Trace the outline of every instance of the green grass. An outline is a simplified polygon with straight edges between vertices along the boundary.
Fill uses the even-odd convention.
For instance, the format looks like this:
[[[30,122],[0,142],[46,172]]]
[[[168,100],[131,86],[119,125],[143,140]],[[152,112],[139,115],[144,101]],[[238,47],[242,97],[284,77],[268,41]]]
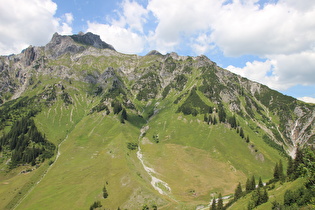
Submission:
[[[138,208],[145,203],[155,203],[163,204],[166,202],[157,196],[155,191],[147,187],[149,180],[135,156],[135,151],[129,151],[126,143],[132,141],[137,142],[139,130],[130,124],[120,124],[119,120],[114,117],[105,117],[101,114],[95,114],[86,117],[81,121],[77,125],[60,148],[61,155],[44,179],[40,183],[19,206],[18,209],[41,209],[49,206],[52,209],[87,209],[94,201],[101,200],[104,207],[112,209],[131,205]],[[106,187],[109,195],[107,199],[102,199],[102,187],[107,183]],[[139,199],[128,201],[132,194],[143,195]],[[141,174],[141,179],[137,174],[137,172]]]

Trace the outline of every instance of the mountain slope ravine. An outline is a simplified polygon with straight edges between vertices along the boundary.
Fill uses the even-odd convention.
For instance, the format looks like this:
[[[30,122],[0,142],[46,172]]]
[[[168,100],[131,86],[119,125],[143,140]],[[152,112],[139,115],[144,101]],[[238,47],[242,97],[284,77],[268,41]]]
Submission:
[[[144,126],[140,131],[139,140],[138,138],[139,144],[137,153],[137,157],[141,163],[144,169],[150,177],[151,179],[151,184],[155,190],[159,192],[161,195],[165,195],[172,199],[172,200],[176,200],[170,196],[171,190],[171,189],[167,183],[160,179],[154,176],[156,173],[154,169],[149,167],[145,164],[143,158],[143,154],[141,153],[140,142],[141,144],[141,139],[145,133],[149,128],[149,126]]]

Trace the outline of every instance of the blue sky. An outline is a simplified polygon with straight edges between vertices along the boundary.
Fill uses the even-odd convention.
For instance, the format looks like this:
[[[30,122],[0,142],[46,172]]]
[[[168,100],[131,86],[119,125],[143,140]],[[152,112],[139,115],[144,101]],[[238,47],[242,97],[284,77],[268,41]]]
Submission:
[[[51,38],[54,32],[67,35],[90,31],[100,35],[104,41],[114,46],[118,52],[144,55],[154,48],[164,54],[174,51],[181,55],[188,55],[195,56],[203,54],[215,62],[220,66],[250,79],[264,84],[285,94],[307,101],[315,103],[315,0],[201,0],[197,1],[192,0],[90,0],[0,0],[0,54],[4,55],[18,52],[30,45],[41,46],[46,44]]]

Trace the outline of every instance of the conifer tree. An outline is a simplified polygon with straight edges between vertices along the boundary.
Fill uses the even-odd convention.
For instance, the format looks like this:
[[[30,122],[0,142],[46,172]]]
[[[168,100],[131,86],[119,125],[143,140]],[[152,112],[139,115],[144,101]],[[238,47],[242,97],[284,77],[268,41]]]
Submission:
[[[215,198],[213,198],[212,203],[210,209],[211,210],[216,210],[216,202]]]
[[[266,203],[267,202],[269,198],[268,193],[266,189],[264,189],[264,191],[262,195],[262,200],[261,198],[262,202],[262,203]]]
[[[234,200],[238,200],[242,195],[242,189],[240,181],[236,189],[235,190],[234,196]]]
[[[232,128],[236,128],[237,126],[237,124],[236,119],[234,114],[233,116],[229,118],[229,123]]]
[[[282,160],[280,160],[278,165],[278,169],[279,179],[282,180],[284,179],[283,167]]]
[[[208,122],[209,125],[213,124],[213,120],[212,116],[209,115]]]
[[[251,190],[254,190],[256,187],[255,178],[253,174],[251,181]]]
[[[287,175],[290,179],[291,178],[291,174],[292,175],[294,171],[294,167],[292,158],[290,156],[288,159]]]
[[[249,143],[250,141],[249,136],[247,136],[246,141],[246,143]]]
[[[258,187],[263,187],[264,186],[262,180],[260,176],[259,179]]]
[[[224,209],[222,196],[220,192],[218,199],[218,201],[217,210],[223,210]]]
[[[278,163],[276,163],[274,170],[274,174],[273,177],[274,175],[274,180],[277,181],[279,180],[280,175],[279,174],[279,170]]]
[[[206,115],[208,114],[204,114],[204,122],[208,122],[209,120],[208,116]]]
[[[123,109],[122,114],[122,118],[125,120],[127,120],[127,113],[125,109]]]
[[[241,126],[240,129],[239,134],[241,138],[244,138],[244,132]]]
[[[107,198],[108,197],[108,193],[106,188],[104,184],[103,191],[103,198]]]
[[[247,178],[246,185],[245,190],[246,188],[246,193],[249,193],[251,190],[251,180],[250,182],[249,178]]]

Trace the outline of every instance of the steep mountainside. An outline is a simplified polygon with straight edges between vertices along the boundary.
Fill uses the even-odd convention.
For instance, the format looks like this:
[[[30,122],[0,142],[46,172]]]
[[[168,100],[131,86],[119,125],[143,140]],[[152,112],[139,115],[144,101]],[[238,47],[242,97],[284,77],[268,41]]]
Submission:
[[[29,47],[20,54],[0,57],[0,127],[1,131],[0,146],[0,184],[4,185],[0,188],[1,207],[29,209],[48,207],[52,209],[86,209],[95,201],[101,201],[103,207],[111,209],[121,208],[140,209],[145,205],[167,209],[182,208],[192,209],[199,205],[207,205],[212,197],[220,193],[226,195],[232,193],[236,185],[252,175],[261,176],[265,181],[272,176],[272,167],[280,159],[284,159],[289,155],[294,156],[297,145],[315,144],[315,106],[281,94],[263,85],[241,77],[219,67],[205,56],[192,57],[188,56],[180,56],[175,53],[163,55],[154,50],[145,56],[129,55],[116,52],[112,46],[102,41],[99,36],[90,33],[68,36],[61,36],[56,33],[45,47]],[[109,197],[103,198],[102,189],[107,191]],[[35,124],[24,120],[31,118]],[[35,136],[43,136],[38,140]],[[51,154],[55,148],[55,155]]]

